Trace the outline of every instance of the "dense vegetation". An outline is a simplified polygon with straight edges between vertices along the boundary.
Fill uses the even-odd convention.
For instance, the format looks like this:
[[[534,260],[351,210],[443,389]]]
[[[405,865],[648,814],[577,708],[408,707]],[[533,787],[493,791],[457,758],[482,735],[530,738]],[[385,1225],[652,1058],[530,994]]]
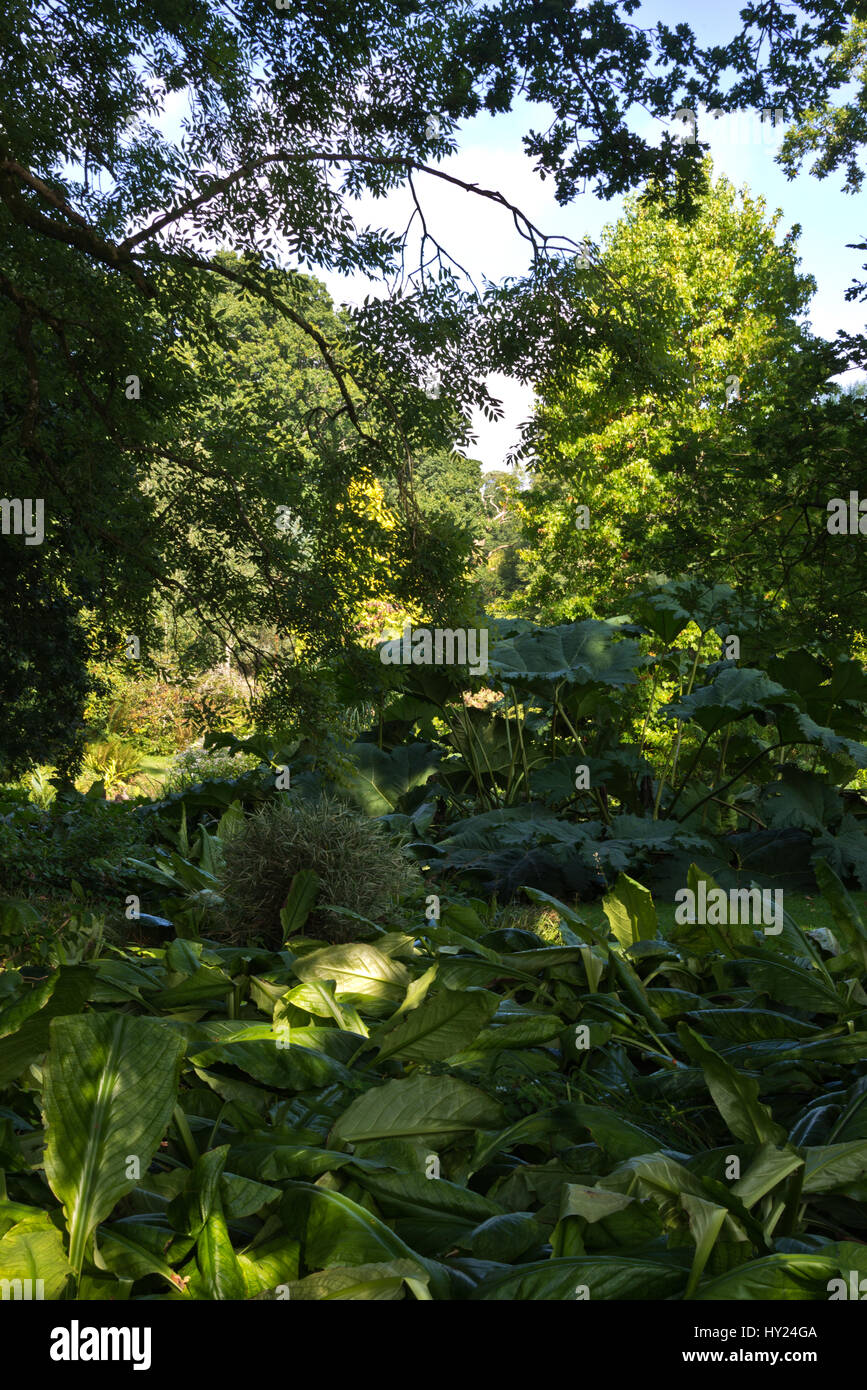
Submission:
[[[857,605],[867,579],[857,497],[866,490],[863,393],[832,379],[867,360],[862,336],[818,337],[804,319],[817,282],[800,268],[797,238],[759,196],[716,175],[703,143],[638,138],[628,112],[788,104],[782,164],[862,179],[864,23],[838,4],[748,8],[729,44],[702,49],[688,26],[636,28],[634,0],[467,7],[455,0],[266,7],[89,0],[74,10],[17,0],[0,20],[0,458],[5,498],[43,501],[42,539],[4,522],[0,554],[0,1281],[39,1279],[46,1300],[826,1300],[867,1274],[867,628]],[[589,178],[602,196],[630,195],[597,244],[556,243],[501,194],[443,169],[468,118],[519,110],[524,93],[554,114],[524,145],[567,203]],[[421,189],[442,179],[498,204],[528,243],[528,273],[478,289],[430,230]],[[533,385],[536,403],[508,467],[483,472],[469,423],[474,407],[497,419],[493,372]],[[356,226],[357,198],[408,189],[420,235]],[[360,307],[336,305],[319,275],[339,269],[376,286]],[[827,524],[834,499],[855,497],[855,526]],[[190,106],[180,135],[165,112],[178,93]]]

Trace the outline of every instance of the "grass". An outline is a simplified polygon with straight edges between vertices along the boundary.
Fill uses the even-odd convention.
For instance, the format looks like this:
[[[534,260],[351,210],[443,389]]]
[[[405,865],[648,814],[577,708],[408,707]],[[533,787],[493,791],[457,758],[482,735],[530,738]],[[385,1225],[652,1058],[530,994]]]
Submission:
[[[389,913],[400,896],[422,888],[421,876],[380,824],[325,793],[312,801],[296,800],[269,805],[244,820],[237,832],[223,842],[223,862],[217,877],[225,902],[226,930],[230,939],[240,942],[261,936],[276,951],[283,942],[281,911],[298,872],[312,870],[317,880],[318,900],[305,929],[334,944],[355,938],[358,926],[330,908],[343,908],[375,921]]]
[[[169,770],[173,762],[173,756],[144,755],[139,772],[133,777],[131,785],[140,792],[155,797],[161,792]]]
[[[141,773],[153,779],[163,781],[173,760],[173,755],[164,756],[145,755],[142,762]]]

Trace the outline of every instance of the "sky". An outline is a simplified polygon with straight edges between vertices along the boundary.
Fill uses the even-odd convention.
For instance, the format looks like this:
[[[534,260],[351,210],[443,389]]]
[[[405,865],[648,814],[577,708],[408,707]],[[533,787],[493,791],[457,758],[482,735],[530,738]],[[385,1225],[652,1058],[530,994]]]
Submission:
[[[864,304],[846,303],[843,293],[862,268],[864,253],[846,249],[846,243],[864,240],[865,222],[858,197],[842,193],[842,171],[820,181],[807,170],[789,181],[774,157],[782,135],[745,113],[740,117],[707,118],[699,124],[700,139],[709,141],[715,172],[766,200],[769,213],[782,209],[778,240],[796,223],[803,227],[799,245],[800,269],[814,277],[818,286],[807,317],[815,333],[832,339],[840,328],[855,333],[864,329]],[[502,193],[545,232],[597,239],[603,227],[622,215],[623,198],[604,200],[587,191],[563,209],[555,201],[552,182],[542,182],[522,148],[521,137],[529,127],[544,128],[551,116],[545,109],[524,102],[508,115],[482,115],[458,126],[459,153],[440,162],[443,170]],[[450,252],[479,280],[522,274],[528,267],[528,246],[515,231],[510,214],[479,198],[422,175],[416,180],[429,225]],[[488,469],[503,467],[508,449],[517,441],[519,424],[532,412],[532,391],[519,383],[500,376],[489,379],[489,387],[503,402],[504,418],[490,423],[479,412],[472,422],[478,441],[468,451]],[[739,5],[725,0],[706,10],[675,0],[656,0],[634,14],[631,22],[648,28],[660,20],[672,25],[687,20],[703,45],[730,39],[740,28]],[[396,193],[383,200],[363,199],[353,207],[357,220],[379,226],[404,226],[412,210],[408,195]],[[370,284],[319,272],[337,302],[357,303],[373,290]],[[639,111],[630,123],[636,132],[652,138],[665,127]],[[848,384],[863,375],[853,371],[837,379]]]
[[[860,333],[864,326],[864,305],[845,302],[844,292],[861,270],[865,253],[846,249],[846,243],[864,240],[865,227],[859,198],[842,192],[842,171],[820,181],[807,170],[789,181],[774,157],[782,135],[752,113],[718,119],[700,114],[699,137],[709,141],[715,172],[765,198],[769,213],[782,210],[778,241],[797,223],[803,230],[799,241],[800,269],[813,276],[818,285],[807,316],[814,333],[832,339],[839,329]],[[522,101],[510,114],[492,116],[484,114],[462,123],[454,133],[460,150],[438,163],[441,170],[501,193],[545,233],[597,240],[603,228],[623,214],[623,198],[604,200],[588,190],[563,208],[556,203],[552,181],[542,181],[522,147],[522,136],[529,128],[545,128],[551,119],[548,109]],[[415,180],[430,228],[447,250],[481,283],[526,273],[530,248],[517,232],[508,211],[423,173]],[[492,376],[488,388],[503,402],[503,419],[489,423],[479,411],[472,420],[477,441],[464,451],[481,460],[486,469],[502,468],[510,448],[518,441],[520,423],[533,412],[532,390],[504,376]],[[659,21],[672,25],[687,20],[702,46],[729,40],[740,30],[739,5],[731,0],[718,0],[712,9],[699,9],[680,0],[653,0],[631,16],[631,22],[647,29]],[[380,200],[366,197],[349,205],[358,224],[403,229],[413,210],[409,192],[397,191]],[[355,304],[385,289],[365,279],[316,270],[337,303]],[[629,122],[636,133],[658,140],[665,126],[638,109]],[[177,135],[185,97],[174,93],[159,124]],[[853,371],[837,379],[848,384],[864,374]]]

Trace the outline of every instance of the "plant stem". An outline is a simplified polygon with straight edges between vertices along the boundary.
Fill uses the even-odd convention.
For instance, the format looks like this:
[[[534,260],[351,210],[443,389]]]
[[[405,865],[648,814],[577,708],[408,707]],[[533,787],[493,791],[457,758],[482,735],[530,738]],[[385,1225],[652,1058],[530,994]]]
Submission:
[[[670,815],[680,796],[692,777],[702,752],[711,736],[713,731],[709,731],[702,740],[689,768],[675,794],[673,799],[668,808],[668,814]],[[674,779],[674,772],[672,769],[672,783]]]
[[[785,745],[778,743],[762,750],[747,761],[739,771],[727,782],[720,787],[715,788],[699,801],[694,804],[687,813],[687,817],[693,813],[703,804],[727,790],[745,774],[747,770],[769,753],[773,753],[776,749]],[[685,817],[680,817],[681,822]]]
[[[525,783],[525,798],[528,802],[531,798],[529,774],[529,769],[523,737],[522,721],[515,688],[513,686],[511,691],[515,709],[517,738],[522,760]]]
[[[601,794],[597,788],[590,788],[592,794],[605,824],[610,828],[611,824],[611,818]],[[582,757],[587,758],[587,754],[582,740],[575,729],[565,710],[561,710],[562,716],[574,739]]]
[[[191,1163],[194,1166],[199,1156],[186,1116],[179,1104],[174,1107],[173,1118]]]

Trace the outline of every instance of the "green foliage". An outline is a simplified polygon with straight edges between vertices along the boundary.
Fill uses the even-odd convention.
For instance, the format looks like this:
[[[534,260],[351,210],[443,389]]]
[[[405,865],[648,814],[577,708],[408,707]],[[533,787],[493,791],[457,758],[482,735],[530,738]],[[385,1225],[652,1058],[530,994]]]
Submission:
[[[86,746],[82,766],[83,774],[95,780],[101,781],[108,795],[130,781],[141,769],[143,759],[140,752],[116,736],[110,736],[109,738],[91,743]]]
[[[148,835],[142,824],[123,805],[107,802],[96,792],[87,796],[71,793],[55,799],[48,810],[25,804],[16,806],[0,803],[0,859],[3,887],[19,891],[23,888],[68,887],[71,880],[76,880],[90,890],[104,893],[119,890],[126,880],[123,862],[129,856],[140,857],[149,853]]]
[[[387,748],[361,740],[351,754],[360,771],[342,777],[345,786],[357,785],[363,806],[414,836],[413,851],[437,874],[456,875],[506,899],[527,885],[592,898],[620,874],[639,871],[669,890],[698,850],[728,887],[755,873],[790,886],[811,884],[810,863],[825,857],[837,873],[867,885],[867,850],[861,793],[846,789],[857,769],[867,766],[867,747],[860,741],[867,702],[867,679],[861,666],[837,650],[795,648],[771,659],[765,672],[753,612],[727,586],[678,581],[632,596],[638,622],[590,620],[546,628],[501,622],[488,659],[492,701],[473,709],[464,700],[465,679],[455,670],[406,667],[382,710],[380,737]],[[723,641],[734,628],[743,633],[744,665],[724,656]]]
[[[3,536],[0,546],[0,589],[4,596],[0,632],[0,669],[3,673],[3,698],[0,702],[0,777],[6,782],[36,764],[58,762],[70,767],[75,761],[74,750],[82,735],[81,708],[93,684],[86,667],[88,648],[85,632],[58,572],[50,572],[37,558],[39,547],[28,548],[23,537]]]
[[[50,767],[37,767],[27,774],[23,781],[23,785],[26,790],[29,801],[43,809],[47,809],[56,797],[56,788],[51,779],[57,770]]]
[[[392,0],[348,16],[343,5],[163,6],[128,13],[107,0],[91,0],[85,14],[13,0],[0,41],[5,84],[0,103],[0,222],[5,252],[0,293],[0,414],[4,421],[4,487],[15,497],[45,502],[45,548],[3,543],[0,657],[15,697],[0,722],[0,757],[13,774],[38,761],[77,760],[80,708],[90,686],[86,662],[116,657],[130,633],[152,661],[166,609],[192,623],[191,645],[212,664],[228,639],[248,672],[289,663],[274,638],[320,656],[354,619],[354,601],[379,592],[402,604],[449,608],[464,577],[468,548],[459,528],[428,528],[412,492],[412,463],[468,443],[471,408],[499,409],[484,383],[492,369],[533,377],[526,358],[539,358],[496,286],[480,298],[424,222],[419,269],[407,271],[411,234],[355,225],[352,199],[384,196],[455,151],[459,123],[483,110],[502,114],[527,91],[556,111],[546,134],[527,133],[526,147],[565,201],[591,178],[609,195],[643,184],[687,214],[703,184],[700,148],[640,138],[627,125],[634,103],[665,119],[700,86],[726,85],[726,104],[759,101],[782,84],[799,109],[824,100],[846,74],[816,50],[839,43],[844,33],[837,12],[785,17],[767,33],[762,17],[745,11],[743,32],[701,51],[688,25],[641,30],[626,19],[617,0],[597,0],[592,13],[556,4],[540,17],[521,3],[468,11],[460,0]],[[368,276],[396,286],[350,315],[337,315],[321,289],[300,267]],[[536,340],[555,338],[563,317],[554,297],[535,300]],[[521,211],[510,212],[533,245],[541,281],[558,261]],[[183,134],[167,116],[167,103],[182,91],[190,94]],[[426,396],[417,383],[429,367],[446,383],[441,399]],[[400,506],[390,519],[378,511],[382,485],[397,487]],[[289,525],[277,532],[274,511],[282,505]]]
[[[620,610],[631,589],[659,574],[691,575],[705,585],[728,583],[776,602],[776,622],[765,613],[764,641],[773,647],[822,635],[853,643],[850,595],[865,584],[861,538],[829,535],[827,502],[867,488],[857,441],[863,433],[863,402],[826,383],[846,363],[838,351],[812,334],[802,321],[815,282],[798,271],[795,231],[777,241],[779,214],[769,217],[763,203],[721,179],[708,183],[688,224],[643,196],[632,199],[623,218],[604,234],[600,269],[564,271],[558,290],[593,336],[578,356],[565,352],[540,383],[541,401],[526,439],[533,449],[532,486],[512,500],[525,524],[528,587],[524,609],[552,621]]]
[[[184,1043],[157,1022],[118,1013],[87,1018],[57,1018],[51,1024],[50,1062],[45,1077],[44,1106],[48,1140],[44,1161],[46,1179],[63,1206],[69,1238],[69,1261],[73,1275],[78,1278],[96,1226],[110,1214],[121,1197],[132,1189],[136,1179],[127,1172],[133,1155],[139,1172],[150,1163],[173,1110]]]
[[[745,9],[741,33],[702,51],[687,25],[638,28],[634,0],[467,6],[460,0],[384,0],[372,7],[87,2],[73,8],[13,0],[0,28],[0,437],[5,492],[44,504],[44,537],[0,536],[0,779],[0,1276],[41,1279],[50,1300],[826,1299],[836,1280],[867,1272],[867,930],[850,888],[867,885],[864,633],[852,630],[851,595],[864,589],[861,537],[826,532],[824,503],[864,483],[864,394],[827,385],[865,340],[819,341],[803,323],[813,286],[761,201],[713,179],[701,146],[639,137],[627,125],[634,106],[660,118],[703,95],[728,110],[784,96],[800,115],[781,157],[791,172],[811,149],[858,187],[863,91],[835,110],[831,95],[864,68],[864,23],[831,4]],[[497,193],[438,169],[468,117],[505,113],[528,95],[552,117],[524,146],[564,204],[591,179],[604,195],[643,190],[586,258],[548,238]],[[419,189],[440,177],[499,204],[534,249],[530,275],[478,291],[428,229]],[[532,476],[482,473],[470,451],[472,411],[498,418],[486,381],[501,372],[536,386],[540,405],[524,439]],[[660,911],[660,896],[818,882],[830,915],[817,931],[775,906],[774,931],[732,916]],[[375,640],[419,615],[487,630],[488,670],[383,666]],[[104,799],[135,775],[144,753],[179,754],[162,795],[123,806]],[[416,208],[403,234],[357,225],[357,205],[404,189]],[[353,311],[334,306],[315,269],[387,284]],[[165,104],[187,95],[182,136]],[[72,787],[84,753],[89,792]],[[592,917],[575,902],[605,895]]]
[[[192,747],[176,755],[166,775],[163,786],[164,795],[170,795],[209,780],[216,779],[232,780],[259,766],[261,760],[254,754],[232,753],[220,748],[204,748]]]
[[[845,173],[844,188],[849,192],[857,192],[861,187],[864,175],[859,160],[859,150],[867,141],[867,24],[862,17],[851,17],[848,22],[847,31],[829,55],[829,62],[837,82],[848,86],[847,100],[835,102],[829,98],[800,112],[798,118],[785,133],[777,160],[790,177],[801,171],[809,155],[817,155],[809,171],[822,180],[841,167]]]
[[[479,461],[445,450],[423,455],[414,462],[413,479],[421,514],[434,520],[446,521],[468,533],[473,540],[479,540],[484,529],[485,513],[481,495],[484,475]],[[387,501],[394,511],[399,510],[400,498],[397,485],[390,481],[384,489]]]
[[[50,1299],[130,1296],[158,1300],[423,1298],[436,1300],[825,1299],[851,1269],[865,1274],[863,1196],[867,1170],[867,1082],[862,973],[829,938],[818,945],[792,920],[783,936],[728,943],[702,958],[657,916],[641,884],[625,880],[610,895],[614,933],[539,893],[558,920],[561,944],[552,946],[452,898],[413,935],[381,924],[376,943],[331,944],[294,935],[282,951],[184,937],[155,948],[95,956],[86,967],[63,965],[35,984],[13,970],[0,978],[0,1095],[15,1123],[0,1134],[5,1187],[0,1209],[0,1259],[5,1277],[42,1277]],[[777,1002],[764,977],[775,967],[802,983],[801,1003]],[[317,886],[298,875],[294,898]]]
[[[482,498],[486,523],[481,547],[482,559],[474,574],[475,587],[481,606],[496,617],[506,616],[516,611],[521,602],[526,577],[525,568],[518,559],[523,530],[515,501],[518,491],[516,473],[490,470],[483,475]]]

